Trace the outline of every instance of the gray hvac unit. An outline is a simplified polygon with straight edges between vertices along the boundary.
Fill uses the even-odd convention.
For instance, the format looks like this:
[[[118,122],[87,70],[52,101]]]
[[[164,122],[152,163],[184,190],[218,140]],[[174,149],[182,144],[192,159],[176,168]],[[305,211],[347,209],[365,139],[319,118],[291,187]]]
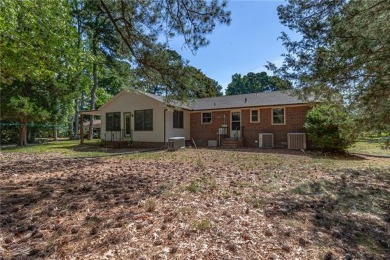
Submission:
[[[306,134],[304,133],[289,133],[287,134],[288,140],[288,149],[306,149]]]
[[[185,138],[183,137],[172,137],[168,139],[168,150],[170,151],[174,151],[178,150],[182,148],[185,148]]]
[[[260,133],[259,136],[259,148],[273,148],[274,146],[274,137],[272,133]]]
[[[208,140],[208,147],[217,147],[217,143],[218,145],[217,141],[218,140]]]

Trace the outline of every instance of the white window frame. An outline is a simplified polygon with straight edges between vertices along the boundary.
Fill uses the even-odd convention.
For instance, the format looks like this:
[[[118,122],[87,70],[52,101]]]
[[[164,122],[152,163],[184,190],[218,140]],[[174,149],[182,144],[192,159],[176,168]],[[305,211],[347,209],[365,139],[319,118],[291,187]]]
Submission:
[[[286,107],[275,107],[271,109],[271,124],[274,125],[286,125]],[[274,116],[273,111],[276,109],[283,109],[283,123],[274,123]]]
[[[201,112],[201,124],[212,124],[212,112]],[[203,114],[205,114],[206,113],[210,114],[210,122],[203,122]]]
[[[250,112],[250,123],[259,123],[260,121],[260,110],[258,109],[251,109]],[[252,118],[252,111],[257,111],[257,121],[253,121]]]

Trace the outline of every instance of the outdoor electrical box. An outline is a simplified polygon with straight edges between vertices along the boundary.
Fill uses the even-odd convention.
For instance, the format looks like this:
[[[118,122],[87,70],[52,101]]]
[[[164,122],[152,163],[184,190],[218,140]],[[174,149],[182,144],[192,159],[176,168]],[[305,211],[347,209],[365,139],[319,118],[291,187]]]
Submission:
[[[218,134],[221,135],[226,135],[227,133],[227,125],[222,125],[218,130]]]
[[[168,150],[171,151],[176,151],[180,149],[185,148],[185,138],[183,137],[172,137],[168,139]]]

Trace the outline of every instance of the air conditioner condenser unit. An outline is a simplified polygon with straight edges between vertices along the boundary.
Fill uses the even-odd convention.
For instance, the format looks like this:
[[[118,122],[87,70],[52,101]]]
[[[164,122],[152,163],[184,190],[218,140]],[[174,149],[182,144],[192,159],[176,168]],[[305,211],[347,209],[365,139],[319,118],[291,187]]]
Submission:
[[[272,133],[260,133],[259,136],[259,148],[274,148],[274,137]]]
[[[306,133],[289,133],[287,134],[288,144],[288,149],[306,149]]]

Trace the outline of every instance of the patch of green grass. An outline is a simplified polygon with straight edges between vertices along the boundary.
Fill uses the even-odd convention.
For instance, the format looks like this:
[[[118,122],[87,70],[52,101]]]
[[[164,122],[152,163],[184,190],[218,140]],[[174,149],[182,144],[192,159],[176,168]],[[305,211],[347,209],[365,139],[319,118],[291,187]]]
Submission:
[[[212,228],[212,222],[210,220],[206,219],[205,220],[197,221],[193,222],[192,226],[195,230],[204,231]]]
[[[159,194],[162,194],[167,196],[172,195],[172,188],[174,187],[174,183],[172,182],[167,182],[169,183],[161,184],[157,189]]]
[[[269,184],[259,185],[258,188],[264,192],[274,192],[278,191],[279,187],[279,185],[275,183],[267,183]]]
[[[234,180],[232,183],[233,186],[241,188],[247,187],[251,186],[251,184],[240,180]]]
[[[259,197],[254,194],[251,195],[251,196],[247,198],[247,203],[251,205],[254,208],[260,208],[266,204],[266,202],[263,198]]]
[[[189,191],[194,193],[201,192],[208,190],[208,191],[212,191],[216,190],[217,186],[217,183],[215,179],[211,177],[207,177],[203,176],[195,180],[190,183],[186,188]]]
[[[46,154],[53,153],[71,157],[94,156],[104,155],[107,154],[101,146],[101,142],[98,138],[93,140],[85,140],[85,144],[81,145],[79,140],[66,140],[49,142],[41,144],[32,144],[27,146],[21,147],[14,146],[10,147],[3,148],[1,151],[5,153],[9,152],[20,153],[31,153]]]
[[[381,148],[382,142],[378,139],[362,139],[358,141],[357,141],[352,147],[348,149],[348,152],[353,153],[358,153],[374,155],[385,156],[390,156],[390,150],[386,150]]]
[[[201,157],[199,155],[196,161],[196,164],[198,168],[203,169],[205,169],[205,165]]]
[[[375,253],[383,251],[382,250],[381,246],[379,245],[375,238],[372,234],[365,234],[359,233],[355,235],[355,240],[356,244],[365,249],[365,251],[367,251],[371,253]]]
[[[185,188],[189,191],[193,193],[202,192],[203,190],[199,183],[197,181],[193,181]]]
[[[219,194],[220,198],[224,199],[228,199],[232,196],[231,195],[228,189],[223,189]]]
[[[150,152],[136,153],[122,156],[121,158],[125,160],[151,160],[155,161],[172,162],[193,162],[193,158],[188,155],[186,149],[182,149],[174,152],[163,150],[158,150]]]
[[[321,180],[309,183],[304,183],[292,189],[291,191],[293,194],[306,195],[312,195],[327,194],[331,191],[328,190],[332,187],[332,184],[322,179]]]
[[[149,212],[153,212],[156,208],[156,200],[155,198],[151,198],[147,200],[146,199],[144,206],[146,211]]]

